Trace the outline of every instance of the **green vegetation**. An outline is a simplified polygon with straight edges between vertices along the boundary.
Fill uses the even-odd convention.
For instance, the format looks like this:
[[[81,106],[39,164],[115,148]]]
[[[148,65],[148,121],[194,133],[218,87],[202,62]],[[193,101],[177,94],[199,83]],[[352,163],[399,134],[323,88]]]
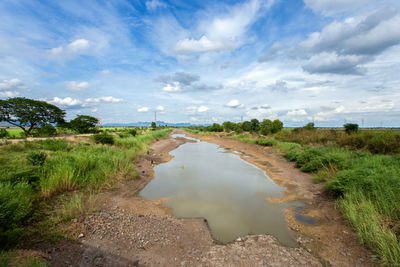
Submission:
[[[129,179],[138,177],[138,174],[132,162],[137,157],[138,153],[146,151],[150,142],[160,138],[167,137],[171,129],[164,129],[155,131],[150,131],[134,136],[130,135],[125,138],[115,137],[117,147],[105,145],[91,145],[87,143],[70,143],[64,140],[49,139],[44,141],[24,142],[0,146],[0,163],[2,167],[0,171],[0,248],[9,248],[18,242],[26,226],[34,223],[40,212],[40,205],[51,198],[73,190],[81,190],[87,192],[97,192],[104,188],[108,188],[120,179]],[[82,212],[82,195],[76,193],[63,206],[63,218],[69,218]]]
[[[260,134],[266,135],[275,133],[280,132],[283,128],[283,124],[281,121],[277,120],[272,121],[268,119],[264,119],[261,123],[256,119],[252,119],[249,121],[245,121],[240,123],[236,123],[228,121],[226,121],[221,125],[217,123],[213,123],[212,125],[204,127],[205,126],[199,126],[189,127],[185,130],[192,131],[197,131],[194,133],[209,132],[221,132],[225,131],[227,133],[231,133],[233,130],[236,134],[240,134],[244,132],[249,132],[253,134],[262,133]]]
[[[400,153],[400,131],[386,130],[363,130],[350,134],[346,134],[345,131],[335,130],[309,130],[304,127],[302,128],[298,128],[291,130],[282,131],[274,136],[275,139],[286,142],[293,142],[305,145],[322,145],[330,147],[346,147],[352,150],[357,150],[368,151],[375,154],[391,154]]]
[[[96,134],[92,136],[93,140],[97,143],[106,144],[114,144],[114,137],[106,132],[101,132],[103,133]]]
[[[280,143],[280,147],[287,159],[296,162],[296,166],[306,172],[312,172],[316,174],[317,181],[327,180],[326,189],[333,197],[338,197],[341,211],[355,229],[362,243],[380,255],[382,265],[397,265],[400,261],[400,243],[398,239],[400,235],[400,156],[376,155],[366,152],[351,151],[346,148],[337,148],[306,146],[290,143]]]
[[[301,128],[287,129],[274,133],[265,129],[271,127],[273,122],[269,120],[263,120],[260,125],[260,132],[269,136],[260,136],[254,133],[233,133],[227,130],[226,136],[248,143],[266,146],[273,146],[279,149],[289,161],[294,161],[297,167],[303,171],[313,174],[315,183],[325,182],[326,191],[337,200],[339,208],[348,222],[355,230],[361,243],[379,255],[380,264],[387,266],[399,266],[400,260],[400,132],[389,130],[358,130],[358,126],[350,126],[351,131],[335,130],[320,130],[315,128],[314,124],[310,123]],[[205,128],[196,128],[188,131],[203,134],[212,134]],[[231,130],[235,129],[236,124],[225,122],[224,127]]]
[[[0,100],[0,121],[4,121],[17,127],[21,128],[25,134],[29,135],[33,129],[51,123],[59,123],[64,121],[65,112],[57,107],[44,101],[34,100],[20,97],[16,97],[5,100]]]
[[[64,126],[71,129],[81,134],[88,133],[95,133],[97,132],[96,127],[99,121],[98,119],[90,116],[84,115],[79,115]]]
[[[343,125],[345,129],[345,132],[348,134],[350,134],[358,132],[358,124],[350,123],[345,124]]]

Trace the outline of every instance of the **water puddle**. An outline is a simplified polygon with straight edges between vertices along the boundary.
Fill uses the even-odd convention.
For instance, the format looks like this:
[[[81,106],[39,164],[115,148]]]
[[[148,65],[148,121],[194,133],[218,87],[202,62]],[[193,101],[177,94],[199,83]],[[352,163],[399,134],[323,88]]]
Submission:
[[[190,218],[201,217],[207,219],[213,238],[223,243],[234,241],[237,237],[249,234],[270,234],[276,237],[284,246],[298,247],[288,231],[283,213],[283,209],[296,205],[295,203],[270,203],[267,198],[281,197],[283,188],[277,185],[259,168],[241,159],[239,155],[231,153],[226,153],[227,149],[219,146],[182,135],[172,135],[176,137],[181,137],[196,141],[196,143],[186,143],[169,153],[175,157],[171,161],[154,167],[155,178],[141,191],[140,195],[152,200],[167,198],[165,205],[172,207],[174,216]]]
[[[295,216],[296,220],[301,222],[304,223],[313,225],[318,224],[316,223],[318,222],[313,219],[309,217],[301,215],[302,214],[296,214]]]

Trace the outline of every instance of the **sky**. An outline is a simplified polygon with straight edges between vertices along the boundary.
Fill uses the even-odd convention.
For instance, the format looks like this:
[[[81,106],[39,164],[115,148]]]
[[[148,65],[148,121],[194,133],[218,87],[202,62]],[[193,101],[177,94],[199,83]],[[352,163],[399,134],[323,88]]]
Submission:
[[[157,119],[166,122],[189,122],[195,124],[256,119],[280,119],[287,126],[300,126],[313,121],[316,126],[339,126],[351,122],[366,126],[400,127],[400,0],[255,0],[231,1],[147,0],[69,1],[53,0],[0,0],[0,99],[19,96],[47,101],[67,111],[67,120],[81,114],[97,117],[104,123],[125,123],[154,120],[154,113],[157,112]]]

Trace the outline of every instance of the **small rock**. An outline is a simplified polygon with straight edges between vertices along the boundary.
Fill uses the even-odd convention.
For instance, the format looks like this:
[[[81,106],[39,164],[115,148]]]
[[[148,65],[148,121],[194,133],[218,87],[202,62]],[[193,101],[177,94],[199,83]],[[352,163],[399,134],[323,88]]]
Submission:
[[[80,234],[79,234],[78,238],[83,238],[84,236],[84,234],[82,233]]]
[[[239,237],[235,240],[238,242],[242,241],[241,237]]]

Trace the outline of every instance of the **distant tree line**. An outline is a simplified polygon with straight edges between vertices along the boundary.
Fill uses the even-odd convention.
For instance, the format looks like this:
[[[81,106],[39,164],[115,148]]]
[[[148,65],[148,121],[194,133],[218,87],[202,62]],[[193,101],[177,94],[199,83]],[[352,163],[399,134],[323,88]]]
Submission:
[[[200,126],[198,127],[192,127],[198,130],[217,132],[223,132],[221,131],[231,132],[233,131],[237,133],[247,132],[258,133],[265,135],[276,133],[282,130],[284,124],[280,120],[276,120],[272,121],[268,119],[265,119],[260,122],[258,119],[251,119],[250,121],[246,121],[238,123],[227,121],[223,122],[222,125],[217,123],[213,123],[212,125],[205,127]]]

